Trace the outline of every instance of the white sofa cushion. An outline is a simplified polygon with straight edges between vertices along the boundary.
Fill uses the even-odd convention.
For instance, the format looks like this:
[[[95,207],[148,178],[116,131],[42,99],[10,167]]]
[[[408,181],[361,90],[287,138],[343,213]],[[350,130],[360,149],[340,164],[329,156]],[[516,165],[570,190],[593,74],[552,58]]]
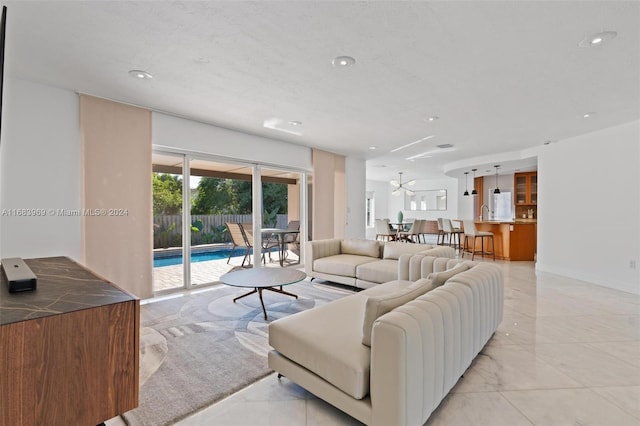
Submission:
[[[346,239],[341,241],[341,253],[354,255],[367,256],[375,258],[380,258],[380,245],[377,241],[373,240],[359,239]]]
[[[378,260],[378,258],[349,254],[342,254],[316,259],[313,263],[313,270],[322,273],[350,277],[356,277],[356,268],[360,265]]]
[[[399,260],[400,255],[410,253],[417,253],[432,248],[433,246],[421,244],[417,244],[401,242],[386,242],[384,246],[383,255],[383,259],[388,259]]]
[[[446,281],[459,273],[466,271],[470,268],[466,263],[458,263],[454,268],[444,271],[440,272],[436,272],[430,273],[426,278],[432,280],[435,287],[443,285]]]
[[[370,366],[370,349],[361,344],[362,324],[354,319],[363,317],[367,295],[355,294],[319,307],[298,313],[272,322],[269,326],[269,344],[277,351],[291,360],[324,379],[333,385],[354,398],[361,399],[369,393]]]
[[[394,280],[397,280],[398,276],[398,265],[396,260],[379,260],[362,264],[356,267],[356,278],[367,281],[374,282],[383,283]]]
[[[428,279],[421,279],[401,290],[389,294],[376,296],[369,296],[366,301],[364,315],[364,319],[362,327],[362,344],[371,347],[371,336],[373,324],[377,318],[406,303],[426,293],[434,288],[432,281]]]

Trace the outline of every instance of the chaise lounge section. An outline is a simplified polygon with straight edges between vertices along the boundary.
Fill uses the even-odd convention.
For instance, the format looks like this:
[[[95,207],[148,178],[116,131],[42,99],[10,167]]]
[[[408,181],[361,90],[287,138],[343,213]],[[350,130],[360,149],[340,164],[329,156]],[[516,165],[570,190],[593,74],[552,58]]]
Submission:
[[[320,307],[274,321],[269,327],[269,342],[273,349],[269,354],[269,367],[367,425],[423,425],[491,337],[502,320],[503,304],[503,274],[497,265],[420,255],[408,255],[401,258],[402,275],[415,278],[416,270],[421,276],[417,281],[397,280],[384,283]]]

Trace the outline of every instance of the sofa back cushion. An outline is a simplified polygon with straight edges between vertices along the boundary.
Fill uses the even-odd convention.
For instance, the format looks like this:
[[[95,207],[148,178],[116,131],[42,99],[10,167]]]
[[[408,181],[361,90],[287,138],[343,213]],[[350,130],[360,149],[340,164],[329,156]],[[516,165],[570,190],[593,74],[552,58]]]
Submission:
[[[445,271],[439,272],[434,272],[429,274],[426,278],[433,282],[434,288],[443,285],[446,281],[459,273],[469,270],[469,265],[463,263],[459,263],[453,268]]]
[[[386,242],[384,245],[383,255],[383,259],[387,259],[398,260],[402,254],[408,254],[417,253],[433,247],[429,245],[419,244],[400,242]]]
[[[381,257],[380,256],[380,247],[378,242],[374,240],[358,239],[346,239],[341,241],[341,253],[346,254],[366,256],[377,258]]]
[[[363,331],[362,344],[370,347],[373,324],[377,318],[406,303],[426,293],[435,287],[430,279],[422,279],[415,282],[403,289],[389,294],[377,296],[371,296],[367,298],[363,324]]]

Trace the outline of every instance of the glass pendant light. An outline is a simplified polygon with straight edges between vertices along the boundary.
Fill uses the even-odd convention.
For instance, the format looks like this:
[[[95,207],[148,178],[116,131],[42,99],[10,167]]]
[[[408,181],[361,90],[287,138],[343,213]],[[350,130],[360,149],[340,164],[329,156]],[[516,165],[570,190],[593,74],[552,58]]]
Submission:
[[[465,191],[463,195],[464,196],[469,196],[468,187],[468,173],[470,172],[464,172],[465,176]]]
[[[473,170],[472,168],[473,176],[473,188],[471,194],[472,195],[477,195],[478,193],[475,187],[475,172],[478,170],[474,168]]]
[[[500,166],[498,165],[493,166],[496,168],[496,188],[494,190],[494,194],[500,194],[500,189],[498,187],[498,169]]]

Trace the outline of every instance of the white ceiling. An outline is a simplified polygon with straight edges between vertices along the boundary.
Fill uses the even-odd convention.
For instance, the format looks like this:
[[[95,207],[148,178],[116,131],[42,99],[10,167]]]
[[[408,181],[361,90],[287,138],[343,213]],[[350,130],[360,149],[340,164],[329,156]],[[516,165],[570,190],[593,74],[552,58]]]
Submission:
[[[278,1],[240,2],[8,1],[6,73],[13,76],[156,109],[237,130],[368,159],[367,178],[388,180],[404,170],[406,179],[457,176],[477,165],[479,176],[496,161],[508,168],[535,168],[535,158],[524,158],[532,147],[640,118],[640,2],[542,2],[538,1],[470,2],[372,2]],[[577,44],[587,36],[605,30],[617,31],[617,37],[604,45],[583,49]],[[410,162],[404,158],[433,149],[439,144],[453,144],[457,150]],[[348,68],[334,68],[330,60],[339,55],[353,56],[357,64]],[[136,68],[153,74],[153,80],[137,80],[126,73]],[[282,118],[281,128],[300,135],[263,127],[264,120]],[[436,136],[393,154],[390,150],[430,135]],[[581,118],[585,112],[598,112],[592,119]],[[432,115],[441,117],[432,123],[423,120]],[[299,127],[287,124],[291,120],[303,122]]]

